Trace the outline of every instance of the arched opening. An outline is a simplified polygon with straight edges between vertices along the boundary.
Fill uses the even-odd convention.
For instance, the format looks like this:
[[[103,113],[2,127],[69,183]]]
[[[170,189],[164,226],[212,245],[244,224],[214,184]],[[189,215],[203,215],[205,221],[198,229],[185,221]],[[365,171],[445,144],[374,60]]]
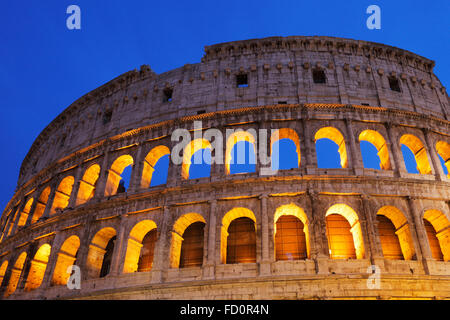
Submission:
[[[106,227],[97,232],[93,238],[89,247],[88,255],[86,265],[88,274],[88,278],[93,278],[104,277],[109,273],[110,269],[112,256],[114,249],[114,242],[116,238],[116,231],[110,227]]]
[[[100,173],[100,167],[97,163],[89,167],[85,172],[81,180],[80,180],[78,193],[76,203],[76,205],[80,205],[85,203],[92,199],[95,194],[96,184],[98,180]]]
[[[168,147],[161,145],[153,148],[147,155],[144,160],[143,165],[143,169],[140,187],[144,189],[154,186],[166,183],[169,165],[169,159],[170,151]]]
[[[3,280],[7,269],[8,263],[8,261],[6,260],[4,261],[3,262],[0,267],[0,287],[2,286]]]
[[[17,287],[24,265],[26,258],[26,252],[22,252],[18,258],[17,259],[11,271],[11,273],[7,288],[6,288],[4,296],[7,297],[14,293]]]
[[[450,261],[450,223],[448,219],[441,211],[434,209],[429,210],[425,211],[423,219],[429,242],[433,258],[437,260],[444,261]]]
[[[31,264],[25,286],[25,291],[30,291],[39,288],[43,280],[45,272],[48,262],[51,250],[51,246],[48,244],[44,244],[39,248],[31,262]]]
[[[256,168],[256,155],[255,138],[250,132],[246,131],[237,131],[230,135],[227,140],[225,160],[226,175],[232,174],[255,172]]]
[[[151,220],[143,220],[136,224],[132,229],[128,238],[127,252],[126,253],[123,270],[124,273],[143,272],[150,271],[153,263],[154,249],[157,238],[157,224]]]
[[[132,157],[129,155],[122,155],[115,160],[111,166],[109,172],[105,190],[105,196],[111,196],[120,193],[126,192],[127,188],[127,184],[126,181],[129,182],[129,177],[131,174],[131,169],[134,162]]]
[[[450,178],[450,144],[446,142],[442,141],[438,141],[436,144],[436,149],[442,166],[444,173],[448,176],[446,177]]]
[[[51,189],[48,185],[41,193],[37,201],[37,202],[33,215],[31,222],[32,223],[34,223],[38,221],[42,216],[45,210],[48,200],[51,190]]]
[[[34,199],[33,198],[29,198],[31,199],[28,199],[20,215],[18,223],[18,227],[22,227],[26,224],[31,208]]]
[[[330,257],[333,259],[364,259],[364,249],[362,232],[358,216],[352,208],[345,204],[335,204],[329,208],[326,214],[326,229],[328,241]]]
[[[69,267],[77,264],[77,258],[78,250],[80,246],[80,240],[77,235],[72,235],[64,241],[59,251],[53,274],[52,285],[66,285],[70,276]]]
[[[71,176],[66,176],[60,183],[57,189],[56,190],[51,210],[50,209],[50,214],[55,214],[57,210],[62,210],[66,208],[69,203],[70,197],[72,190],[74,182],[74,178]]]
[[[363,130],[359,136],[360,144],[364,167],[369,168],[387,170],[391,169],[389,157],[389,152],[384,138],[381,134],[376,131],[372,130]],[[371,147],[375,149],[373,153]]]
[[[196,267],[201,267],[203,263],[203,253],[204,235],[204,231],[205,223],[201,222],[195,222],[190,225],[184,232],[182,236],[183,240],[181,247],[180,260],[179,268]]]
[[[310,258],[309,234],[308,227],[308,220],[306,215],[303,210],[294,204],[287,204],[279,207],[276,211],[274,217],[275,257],[277,261],[282,260],[295,260]]]
[[[348,164],[347,154],[344,137],[339,130],[333,127],[325,127],[318,130],[315,135],[315,139],[317,159],[319,168],[347,168]],[[339,164],[335,163],[339,156]],[[337,159],[334,162],[333,159]]]
[[[200,138],[191,141],[184,149],[183,154],[182,173],[182,177],[184,180],[210,176],[211,164],[211,145],[209,141],[205,139]]]
[[[272,170],[287,170],[293,168],[299,168],[301,159],[300,145],[300,141],[298,136],[295,130],[288,128],[283,128],[275,131],[271,134],[271,158]]]
[[[380,208],[377,214],[378,227],[383,254],[386,259],[401,259],[408,260],[415,259],[415,250],[407,220],[401,210],[393,206],[385,206]]]
[[[406,167],[408,172],[412,173],[416,173],[410,167],[411,161],[408,156],[405,147],[411,151],[414,156],[415,164],[416,164],[418,173],[423,174],[431,174],[431,168],[428,159],[426,150],[423,144],[420,139],[413,135],[409,134],[404,134],[400,139],[400,144],[402,145],[401,149],[404,157]]]
[[[222,263],[226,264],[243,263],[256,263],[256,219],[252,211],[246,208],[239,207],[233,209],[226,213],[222,220],[221,241],[221,255]]]
[[[203,261],[203,256],[204,226],[206,223],[205,219],[198,213],[189,213],[180,217],[175,223],[173,227],[171,247],[170,264],[172,268],[177,268],[193,266],[201,266]],[[183,260],[183,265],[181,264],[182,254],[184,254]],[[184,241],[188,241],[185,246]],[[194,228],[189,229],[190,225]],[[187,230],[188,234],[185,234]],[[188,239],[185,239],[186,235]],[[185,247],[183,252],[183,246]]]

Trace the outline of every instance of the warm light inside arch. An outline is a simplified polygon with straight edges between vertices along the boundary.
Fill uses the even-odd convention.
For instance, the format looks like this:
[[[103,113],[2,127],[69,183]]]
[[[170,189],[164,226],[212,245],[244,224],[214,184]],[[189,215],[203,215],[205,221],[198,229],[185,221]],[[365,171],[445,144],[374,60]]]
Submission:
[[[34,199],[33,198],[29,198],[31,199],[28,199],[20,215],[18,223],[18,227],[21,227],[25,225],[27,220],[30,213],[31,207],[33,203]]]
[[[33,215],[31,223],[35,223],[36,222],[41,218],[44,213],[48,200],[51,190],[50,186],[47,186],[41,193],[37,201],[37,202]]]
[[[345,204],[335,204],[328,209],[326,213],[326,217],[332,214],[338,214],[342,216],[347,220],[350,225],[350,231],[353,237],[353,242],[356,254],[357,259],[364,259],[364,247],[363,240],[362,231],[358,216],[356,212],[349,206]]]
[[[437,152],[442,158],[444,161],[444,165],[446,166],[448,173],[447,177],[450,178],[450,144],[444,141],[438,141],[436,144],[436,148]]]
[[[12,270],[7,288],[6,288],[4,296],[7,297],[14,293],[17,287],[24,265],[27,256],[26,252],[22,252],[18,258],[17,259]]]
[[[296,131],[290,128],[282,128],[276,130],[272,132],[270,142],[270,149],[272,157],[273,155],[273,147],[274,143],[282,139],[289,139],[295,144],[296,148],[296,152],[298,159],[298,167],[300,167],[301,159],[300,139]]]
[[[325,127],[320,129],[316,132],[316,133],[314,138],[316,143],[319,139],[321,139],[326,138],[331,140],[337,144],[339,148],[338,147],[338,151],[340,155],[340,159],[341,167],[343,168],[347,168],[348,166],[348,160],[344,137],[341,132],[337,129],[333,127]]]
[[[384,137],[378,132],[374,130],[365,130],[360,133],[359,138],[360,141],[365,141],[369,142],[375,146],[378,151],[377,155],[379,156],[380,160],[380,168],[384,170],[390,170],[391,168],[389,157],[389,152]]]
[[[54,285],[66,285],[70,275],[67,271],[69,267],[75,264],[76,260],[77,253],[80,246],[80,241],[79,236],[73,235],[65,240],[59,251],[53,274],[52,283]]]
[[[0,286],[1,286],[7,269],[8,263],[8,261],[7,260],[3,261],[3,262],[0,267]]]
[[[443,257],[444,261],[450,261],[450,222],[446,215],[440,211],[435,209],[431,209],[426,211],[425,212],[423,218],[429,222],[433,227],[435,231]]]
[[[43,244],[38,250],[35,255],[32,261],[26,282],[24,290],[29,291],[39,288],[42,283],[49,259],[50,254],[51,250],[51,246],[48,244]]]
[[[255,161],[257,157],[256,147],[255,144],[256,140],[255,138],[250,132],[240,130],[242,131],[237,131],[233,133],[228,137],[226,145],[225,164],[226,174],[229,175],[231,171],[230,172],[230,168],[232,156],[231,152],[232,152],[234,146],[239,142],[248,142],[252,144],[255,157]]]
[[[198,139],[193,140],[184,148],[183,153],[182,174],[182,178],[186,180],[189,179],[190,172],[189,172],[191,164],[192,164],[192,157],[197,151],[205,149],[212,149],[211,144],[208,140],[200,138]]]
[[[97,232],[93,238],[89,247],[88,255],[86,263],[87,270],[88,274],[88,278],[95,278],[99,277],[103,262],[104,257],[109,240],[116,236],[116,232],[114,228],[110,227],[106,227]]]
[[[184,231],[192,224],[196,222],[201,222],[206,224],[206,222],[202,215],[195,213],[189,213],[185,214],[178,219],[173,226],[171,243],[170,264],[171,268],[178,268],[180,263],[181,245],[182,247],[183,237]]]
[[[65,209],[69,203],[70,198],[74,182],[74,177],[72,176],[66,176],[60,183],[55,193],[55,194],[51,210],[50,209],[50,214],[55,214],[58,209],[61,210]]]
[[[105,190],[105,196],[111,196],[116,194],[120,182],[122,178],[121,175],[124,169],[130,165],[133,165],[134,163],[132,156],[128,155],[122,155],[115,160],[111,166],[109,172]]]
[[[417,168],[420,174],[431,174],[432,171],[429,163],[427,153],[425,148],[423,144],[420,139],[415,136],[411,134],[404,134],[400,139],[400,143],[408,147],[413,153],[417,164]]]
[[[382,215],[389,219],[393,224],[395,228],[395,233],[398,238],[403,256],[404,260],[409,260],[414,259],[415,255],[415,250],[411,235],[410,229],[407,220],[402,211],[397,208],[393,206],[384,206],[378,210],[377,215]]]
[[[100,167],[97,163],[89,167],[85,172],[81,180],[80,181],[78,193],[76,203],[76,205],[80,205],[85,203],[94,197],[96,185],[98,179],[100,174]]]
[[[163,145],[161,145],[153,148],[147,155],[144,160],[143,164],[143,168],[140,186],[140,188],[144,189],[149,188],[155,169],[156,164],[163,156],[170,155],[170,151],[169,148]]]
[[[151,231],[158,228],[155,222],[151,220],[144,220],[139,222],[134,226],[130,232],[128,239],[127,248],[123,269],[123,273],[130,273],[137,272],[138,268],[138,265],[142,247],[143,247],[143,240],[146,235]]]

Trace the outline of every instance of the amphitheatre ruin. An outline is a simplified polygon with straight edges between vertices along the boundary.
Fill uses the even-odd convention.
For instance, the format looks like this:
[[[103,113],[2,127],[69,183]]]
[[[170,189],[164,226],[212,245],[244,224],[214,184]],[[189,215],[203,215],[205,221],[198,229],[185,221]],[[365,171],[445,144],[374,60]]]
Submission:
[[[4,210],[0,220],[0,299],[411,299],[450,299],[450,105],[446,89],[433,72],[434,61],[408,51],[379,43],[321,36],[293,36],[245,40],[206,46],[200,62],[157,74],[147,65],[125,73],[79,98],[54,119],[37,137],[21,165],[15,193]],[[262,142],[270,152],[284,140],[291,142],[290,158],[295,158],[296,166],[265,176],[258,157],[253,171],[236,174],[232,172],[232,150],[240,142],[260,149]],[[183,149],[183,163],[168,162],[165,182],[154,185],[152,180],[160,169],[159,160],[170,158],[174,144],[171,133],[180,128],[189,130],[193,141]],[[224,163],[210,163],[208,176],[197,178],[191,176],[192,155],[207,149],[225,155]],[[322,139],[334,141],[340,161],[340,168],[322,168],[315,148]],[[227,138],[217,151],[206,137],[194,139],[196,121],[201,121],[204,130],[216,128]],[[379,159],[379,169],[365,167],[360,146],[363,141],[372,144]],[[410,150],[416,163],[417,173],[406,169],[403,148]],[[70,287],[72,264],[79,267],[80,288]],[[250,130],[276,132],[266,141],[259,141]],[[125,168],[132,168],[128,186],[121,183]],[[224,135],[227,129],[240,129],[228,136]]]

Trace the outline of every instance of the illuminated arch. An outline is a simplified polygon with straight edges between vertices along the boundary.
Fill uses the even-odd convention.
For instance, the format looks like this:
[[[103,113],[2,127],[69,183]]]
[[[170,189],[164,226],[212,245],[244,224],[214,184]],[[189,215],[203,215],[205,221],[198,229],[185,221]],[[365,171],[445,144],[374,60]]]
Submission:
[[[246,208],[240,207],[236,207],[229,211],[225,214],[222,220],[221,235],[221,260],[224,265],[227,261],[227,243],[229,232],[228,234],[228,229],[233,220],[245,217],[251,219],[254,223],[255,235],[256,233],[256,218],[253,212]]]
[[[76,262],[79,246],[80,248],[80,240],[78,236],[72,235],[64,241],[58,253],[58,255],[54,270],[53,272],[52,285],[66,285],[71,274],[67,272],[69,267],[76,264]]]
[[[47,186],[41,193],[37,201],[35,209],[32,218],[31,223],[35,223],[36,222],[41,218],[44,213],[48,200],[51,190],[50,186]]]
[[[410,149],[414,155],[419,173],[424,174],[430,174],[432,171],[428,159],[426,150],[423,144],[420,139],[415,136],[411,134],[404,134],[400,139],[400,144],[404,145]]]
[[[24,291],[30,291],[39,288],[43,280],[46,268],[48,263],[51,250],[51,246],[48,244],[44,244],[39,248],[31,262],[31,264],[25,286]]]
[[[126,167],[133,165],[134,161],[130,155],[122,155],[115,160],[111,166],[109,170],[108,178],[106,184],[105,192],[105,196],[111,196],[117,194],[117,190],[121,179],[122,179],[121,175]]]
[[[339,147],[338,151],[340,155],[340,159],[341,167],[343,168],[347,168],[348,164],[347,152],[346,149],[344,137],[339,130],[333,127],[323,127],[316,132],[315,137],[315,143],[319,140],[324,138],[329,139],[336,143]]]
[[[98,179],[100,174],[100,166],[97,164],[93,164],[86,170],[81,180],[80,181],[78,193],[76,203],[76,205],[80,205],[85,203],[94,197],[96,185]]]
[[[450,178],[450,144],[444,141],[438,141],[436,144],[436,148],[437,152],[442,158],[447,169],[448,173],[447,177]]]
[[[377,155],[379,156],[380,160],[380,168],[384,170],[390,170],[391,168],[389,156],[389,152],[384,137],[378,132],[374,130],[365,130],[360,133],[359,137],[359,141],[366,141],[374,145],[378,151]]]
[[[157,226],[155,222],[151,220],[143,220],[136,224],[131,230],[128,238],[128,242],[126,254],[123,269],[123,273],[130,273],[137,272],[139,268],[139,260],[142,254],[143,246],[143,241],[146,235],[153,230],[157,230]]]
[[[256,155],[255,138],[250,132],[246,131],[238,131],[233,133],[228,137],[226,145],[225,163],[226,173],[228,176],[230,173],[230,168],[232,156],[231,153],[233,149],[234,146],[239,142],[244,142],[244,141],[248,142],[252,144],[255,157],[255,161],[256,159]]]
[[[192,224],[197,222],[201,222],[206,224],[206,222],[202,215],[195,213],[189,213],[185,214],[178,219],[173,226],[172,235],[170,255],[170,264],[171,268],[178,268],[180,265],[180,259],[181,251],[183,240],[183,235],[186,229]]]
[[[353,240],[353,244],[357,259],[364,259],[364,247],[363,240],[362,231],[358,216],[356,212],[349,206],[345,204],[335,204],[328,209],[325,216],[327,217],[333,214],[339,215],[345,218],[349,224],[350,229],[348,230],[351,232]],[[335,245],[340,245],[334,241],[327,222],[327,229],[329,246],[331,257],[333,259],[333,249],[335,249]],[[340,249],[338,246],[336,249]]]
[[[305,237],[306,255],[309,259],[310,255],[310,238],[308,226],[308,219],[303,209],[292,203],[284,205],[277,208],[275,212],[274,219],[274,238],[276,238],[277,232],[277,223],[279,219],[283,216],[294,216],[302,222],[303,226],[303,232]],[[276,252],[277,250],[277,242],[275,241]]]
[[[395,235],[397,236],[403,258],[403,259],[408,260],[414,259],[415,255],[415,250],[411,235],[410,229],[407,220],[402,211],[397,208],[393,206],[384,206],[378,210],[377,215],[384,216],[391,221],[395,228]],[[390,250],[387,248],[387,244],[383,244],[383,240],[381,244],[382,244],[383,254],[386,250]]]
[[[33,198],[29,198],[31,199],[28,199],[20,215],[18,223],[18,227],[21,227],[25,225],[29,215],[34,199]]]
[[[143,162],[143,168],[140,187],[143,189],[149,188],[155,169],[156,164],[163,156],[170,155],[170,151],[169,148],[163,145],[155,147],[148,153]]]
[[[450,222],[448,218],[441,211],[434,209],[426,210],[423,218],[431,224],[434,230],[434,234],[428,234],[429,238],[434,235],[437,239],[439,244],[439,247],[436,246],[436,250],[440,249],[441,254],[444,261],[450,261]],[[439,254],[439,252],[435,253]],[[436,258],[436,256],[433,257]]]
[[[209,141],[205,139],[200,138],[198,139],[193,140],[184,148],[183,153],[182,173],[182,178],[186,180],[189,179],[190,172],[190,167],[192,163],[192,157],[197,151],[205,149],[212,149],[211,145]]]
[[[300,141],[299,137],[296,131],[290,128],[282,128],[276,130],[272,132],[271,136],[270,143],[271,156],[273,156],[273,149],[274,143],[282,139],[288,139],[290,140],[295,144],[297,157],[298,157],[298,167],[300,167],[301,158]]]
[[[8,261],[6,260],[4,261],[3,262],[0,267],[0,286],[2,286],[2,283],[7,269],[8,263]]]
[[[8,285],[5,292],[4,296],[7,297],[14,293],[17,287],[21,274],[23,270],[24,264],[27,256],[26,252],[22,252],[15,262],[14,266],[11,271],[11,273]]]
[[[51,210],[50,209],[50,214],[55,214],[57,210],[57,209],[62,210],[66,208],[68,206],[74,182],[74,177],[72,176],[66,176],[60,183],[55,193],[55,194]]]
[[[96,278],[100,277],[101,273],[102,267],[104,267],[104,259],[107,252],[108,252],[107,248],[111,240],[115,239],[116,233],[115,229],[111,227],[106,227],[97,232],[93,238],[90,245],[89,244],[89,249],[86,264],[89,279],[90,278]]]

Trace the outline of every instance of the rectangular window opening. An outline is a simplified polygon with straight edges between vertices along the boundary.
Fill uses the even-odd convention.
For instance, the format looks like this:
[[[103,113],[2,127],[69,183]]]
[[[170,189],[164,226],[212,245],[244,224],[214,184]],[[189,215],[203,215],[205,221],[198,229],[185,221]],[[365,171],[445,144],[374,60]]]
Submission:
[[[163,98],[163,102],[170,102],[172,101],[173,89],[171,88],[165,88],[163,92],[164,96]]]
[[[248,79],[247,74],[240,74],[236,76],[236,84],[238,88],[243,88],[248,87]]]
[[[315,69],[314,71],[313,69],[313,79],[314,83],[318,84],[322,84],[326,83],[326,78],[324,70],[319,69]]]
[[[389,82],[390,88],[392,91],[401,92],[399,82],[397,78],[393,77],[389,77]]]

